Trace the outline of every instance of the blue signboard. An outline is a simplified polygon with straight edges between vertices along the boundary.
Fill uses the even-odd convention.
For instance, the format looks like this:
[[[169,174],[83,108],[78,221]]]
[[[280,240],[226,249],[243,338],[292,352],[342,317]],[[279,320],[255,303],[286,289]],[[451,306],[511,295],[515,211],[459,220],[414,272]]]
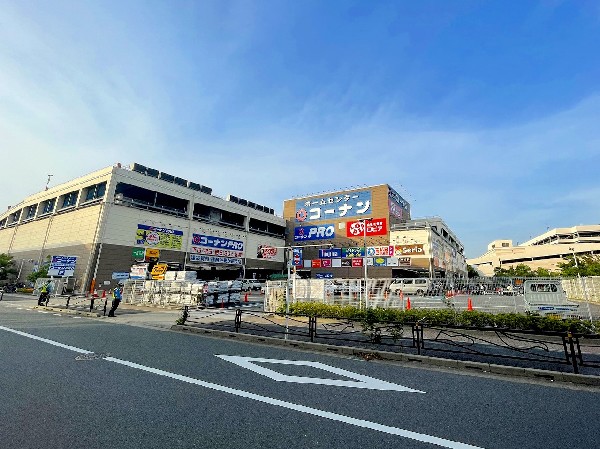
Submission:
[[[303,261],[302,248],[293,248],[292,263],[293,266],[301,266],[303,265]]]
[[[238,258],[223,257],[215,256],[210,256],[199,254],[189,254],[189,258],[190,262],[210,263],[219,264],[242,265],[242,259]]]
[[[341,258],[342,256],[342,252],[341,248],[332,248],[328,249],[320,249],[319,252],[319,257],[320,259],[324,259]]]
[[[368,216],[372,214],[371,201],[371,190],[344,192],[301,200],[296,201],[295,212],[295,218],[297,222],[305,222],[355,217]]]
[[[308,226],[298,227],[294,228],[294,241],[322,240],[327,239],[335,239],[335,228],[334,224],[322,224],[324,225],[312,226]]]
[[[122,280],[129,279],[130,275],[130,273],[128,272],[113,272],[112,275],[112,279],[115,280]]]
[[[332,279],[333,277],[333,273],[316,273],[315,275],[316,279]]]

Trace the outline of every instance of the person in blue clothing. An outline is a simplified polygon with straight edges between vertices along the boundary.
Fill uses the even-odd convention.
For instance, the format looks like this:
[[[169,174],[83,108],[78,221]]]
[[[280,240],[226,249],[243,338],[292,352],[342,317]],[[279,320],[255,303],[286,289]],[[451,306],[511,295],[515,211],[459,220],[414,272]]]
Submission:
[[[112,306],[110,310],[108,315],[109,317],[113,317],[115,316],[115,312],[119,305],[122,298],[122,284],[119,284],[113,291],[113,297]]]

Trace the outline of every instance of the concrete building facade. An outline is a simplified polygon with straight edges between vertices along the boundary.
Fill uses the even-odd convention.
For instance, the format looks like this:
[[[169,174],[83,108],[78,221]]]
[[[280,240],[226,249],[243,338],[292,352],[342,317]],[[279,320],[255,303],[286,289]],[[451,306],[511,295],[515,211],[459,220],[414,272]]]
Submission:
[[[287,221],[287,233],[286,244],[293,249],[293,264],[302,277],[323,278],[363,278],[365,261],[369,277],[376,278],[466,275],[466,265],[463,253],[464,249],[461,243],[440,218],[411,220],[410,204],[387,183],[373,186],[294,198],[284,201],[284,217]]]
[[[581,225],[565,228],[557,228],[550,230],[519,245],[513,245],[512,240],[495,240],[488,245],[487,252],[476,258],[468,259],[467,263],[477,269],[479,273],[485,276],[493,276],[495,268],[509,268],[521,264],[527,265],[533,269],[542,268],[555,271],[558,263],[564,262],[564,257],[571,255],[600,254],[600,225]]]
[[[263,279],[269,274],[282,271],[284,265],[285,219],[276,215],[272,209],[229,194],[226,199],[213,195],[211,188],[138,164],[126,167],[116,164],[30,196],[0,215],[0,252],[12,255],[19,270],[21,281],[30,272],[58,256],[71,256],[76,258],[73,276],[78,290],[87,290],[92,284],[115,285],[114,273],[127,273],[134,263],[158,259],[188,270],[197,270],[201,278],[233,279],[239,277],[254,277]]]

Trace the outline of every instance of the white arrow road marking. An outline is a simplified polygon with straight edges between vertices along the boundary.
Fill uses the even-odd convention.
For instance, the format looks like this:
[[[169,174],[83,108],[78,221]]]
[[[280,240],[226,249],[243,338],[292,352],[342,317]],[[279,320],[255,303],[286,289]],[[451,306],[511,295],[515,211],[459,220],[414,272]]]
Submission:
[[[307,384],[315,384],[335,386],[355,388],[406,392],[425,393],[424,391],[417,390],[401,385],[388,382],[342,369],[333,367],[319,362],[282,360],[263,358],[256,358],[237,356],[215,355],[222,359],[233,363],[279,382],[285,382]],[[356,380],[352,381],[333,379],[296,376],[286,375],[270,369],[255,364],[257,363],[266,363],[286,365],[306,366],[322,370]]]
[[[211,389],[217,391],[222,392],[295,411],[335,421],[402,437],[451,449],[484,449],[484,448],[399,428],[347,416],[272,398],[189,377],[111,357],[101,359],[150,373]],[[93,354],[93,352],[64,344],[23,332],[0,326],[0,330],[9,332],[82,354]]]

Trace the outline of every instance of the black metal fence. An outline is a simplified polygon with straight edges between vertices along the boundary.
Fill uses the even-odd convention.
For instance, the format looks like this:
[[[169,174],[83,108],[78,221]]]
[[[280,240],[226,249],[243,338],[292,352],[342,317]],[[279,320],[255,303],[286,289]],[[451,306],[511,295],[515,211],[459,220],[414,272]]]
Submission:
[[[179,323],[205,328],[270,337],[371,349],[498,364],[600,375],[600,335],[568,332],[548,332],[479,327],[429,325],[424,322],[405,323],[393,322],[371,322],[311,317],[303,317],[243,310],[190,309],[186,307]]]

